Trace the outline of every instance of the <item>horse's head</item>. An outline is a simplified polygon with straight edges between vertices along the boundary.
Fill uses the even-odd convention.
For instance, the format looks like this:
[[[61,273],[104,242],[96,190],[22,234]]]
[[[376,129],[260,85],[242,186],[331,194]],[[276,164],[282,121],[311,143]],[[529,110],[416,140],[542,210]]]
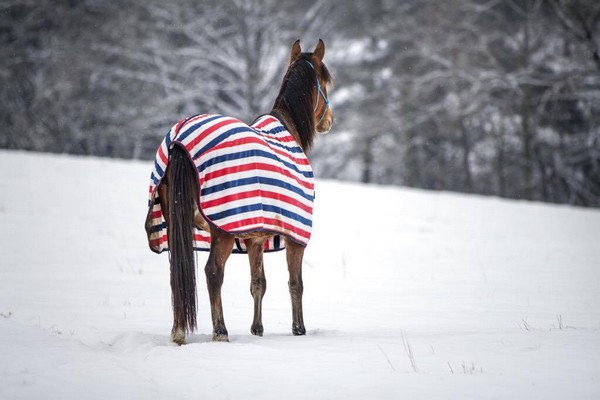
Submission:
[[[316,75],[316,83],[313,88],[313,94],[312,98],[314,111],[313,113],[314,119],[314,127],[318,133],[325,134],[329,132],[333,124],[333,115],[331,107],[329,103],[327,92],[327,86],[331,83],[332,79],[330,74],[323,61],[325,50],[325,44],[320,38],[318,43],[312,53],[302,53],[299,39],[293,44],[290,57],[290,69],[294,63],[300,62],[304,62],[309,65]]]

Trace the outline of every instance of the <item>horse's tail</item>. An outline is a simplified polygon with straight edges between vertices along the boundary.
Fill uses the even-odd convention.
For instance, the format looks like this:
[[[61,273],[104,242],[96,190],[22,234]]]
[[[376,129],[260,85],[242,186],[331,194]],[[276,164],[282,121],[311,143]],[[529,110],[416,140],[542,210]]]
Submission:
[[[196,308],[197,302],[195,268],[194,241],[194,211],[195,199],[198,194],[195,170],[186,152],[180,146],[176,145],[171,149],[167,176],[167,192],[169,217],[168,232],[168,238],[170,262],[170,281],[172,292],[172,303],[174,318],[173,331],[182,330],[186,332],[194,331],[196,327]]]

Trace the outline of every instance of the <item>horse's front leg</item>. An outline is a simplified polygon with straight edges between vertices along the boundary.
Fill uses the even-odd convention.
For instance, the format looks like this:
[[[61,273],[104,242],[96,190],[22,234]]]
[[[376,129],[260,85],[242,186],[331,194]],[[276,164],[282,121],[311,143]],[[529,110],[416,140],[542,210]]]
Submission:
[[[205,269],[207,284],[211,306],[211,312],[213,327],[213,341],[228,341],[228,334],[224,320],[221,296],[221,290],[224,278],[224,272],[225,264],[232,250],[235,238],[231,235],[219,232],[215,228],[211,232],[211,241],[209,257]]]
[[[304,251],[304,247],[290,240],[286,240],[286,253],[289,275],[289,280],[288,284],[292,303],[292,314],[293,318],[292,331],[294,335],[305,335],[306,331],[303,319],[302,297],[303,293],[302,267],[302,263]]]
[[[245,242],[247,249],[249,258],[251,273],[251,280],[250,291],[254,301],[254,312],[253,321],[251,327],[251,334],[259,336],[263,336],[262,311],[262,300],[266,291],[266,280],[264,271],[263,256],[263,251],[264,239],[246,239]]]

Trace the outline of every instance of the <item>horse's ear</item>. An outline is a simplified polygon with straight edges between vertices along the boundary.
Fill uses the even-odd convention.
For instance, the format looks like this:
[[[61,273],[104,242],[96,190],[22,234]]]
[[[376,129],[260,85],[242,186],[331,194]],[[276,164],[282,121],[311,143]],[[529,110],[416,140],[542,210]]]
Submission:
[[[302,51],[300,45],[300,39],[296,40],[292,46],[290,57],[290,64],[300,57],[300,55]]]
[[[322,61],[324,57],[325,51],[325,45],[322,39],[319,39],[318,43],[313,53],[314,56],[320,61]]]

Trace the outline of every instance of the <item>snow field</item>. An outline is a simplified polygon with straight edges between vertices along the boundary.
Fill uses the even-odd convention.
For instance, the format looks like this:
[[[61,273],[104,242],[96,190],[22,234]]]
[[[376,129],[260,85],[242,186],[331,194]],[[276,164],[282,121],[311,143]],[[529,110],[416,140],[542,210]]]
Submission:
[[[208,298],[202,272],[207,253],[198,253],[199,332],[189,338],[189,345],[178,347],[169,342],[171,321],[168,257],[149,252],[143,227],[151,163],[1,151],[0,156],[3,178],[0,182],[0,311],[0,399],[120,399],[237,398],[338,399],[359,398],[466,399],[565,398],[592,399],[600,397],[600,212],[595,210],[385,187],[377,187],[317,180],[313,237],[304,257],[304,312],[308,336],[293,337],[284,253],[266,254],[267,291],[263,306],[264,338],[249,335],[252,313],[247,257],[233,254],[227,265],[223,295],[225,317],[231,343],[212,343]]]

